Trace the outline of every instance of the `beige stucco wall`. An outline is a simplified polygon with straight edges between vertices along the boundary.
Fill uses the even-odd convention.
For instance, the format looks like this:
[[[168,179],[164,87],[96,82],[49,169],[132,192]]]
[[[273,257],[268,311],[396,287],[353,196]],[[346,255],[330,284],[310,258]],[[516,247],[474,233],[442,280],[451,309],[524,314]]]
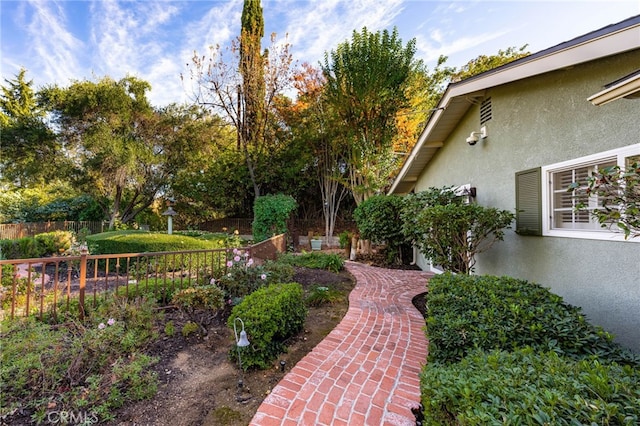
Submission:
[[[477,203],[515,211],[515,172],[572,159],[640,142],[640,99],[632,100],[622,99],[596,108],[585,99],[601,90],[602,86],[634,71],[640,63],[640,49],[630,53],[550,73],[488,90],[486,95],[492,98],[493,117],[487,124],[488,138],[471,147],[465,141],[469,133],[480,129],[478,105],[473,106],[433,159],[418,181],[416,191],[442,186],[469,184],[477,188]],[[505,240],[479,256],[475,273],[513,276],[539,283],[560,295],[569,303],[580,306],[592,322],[615,334],[618,341],[640,353],[640,242],[618,242],[552,237],[525,237],[508,230]],[[419,265],[426,267],[425,259],[419,259]]]

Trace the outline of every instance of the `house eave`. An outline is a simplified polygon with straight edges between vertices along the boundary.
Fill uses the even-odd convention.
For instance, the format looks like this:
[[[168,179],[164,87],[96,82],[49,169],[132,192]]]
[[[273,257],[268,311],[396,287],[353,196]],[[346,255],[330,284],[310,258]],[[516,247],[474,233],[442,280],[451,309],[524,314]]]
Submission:
[[[640,69],[634,73],[622,79],[599,92],[589,97],[587,100],[597,107],[619,99],[624,98],[630,99],[640,97]]]
[[[433,143],[439,143],[443,146],[469,108],[483,99],[487,89],[510,83],[557,70],[568,69],[576,65],[640,48],[640,14],[626,20],[600,29],[472,77],[462,81],[450,84],[445,91],[436,111],[430,118],[388,192],[402,194],[410,192],[414,189],[420,175],[440,148],[428,148]]]

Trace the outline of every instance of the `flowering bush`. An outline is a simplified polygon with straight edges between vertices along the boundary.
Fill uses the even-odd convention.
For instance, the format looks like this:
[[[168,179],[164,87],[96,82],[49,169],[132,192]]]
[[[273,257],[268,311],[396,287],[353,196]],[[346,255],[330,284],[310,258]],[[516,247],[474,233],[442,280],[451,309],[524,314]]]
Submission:
[[[227,270],[225,274],[218,279],[212,279],[210,284],[216,284],[225,291],[227,299],[232,301],[237,300],[251,293],[260,288],[273,283],[277,283],[290,282],[293,276],[293,267],[273,262],[269,262],[259,265],[251,258],[249,252],[241,249],[233,249],[231,256],[226,263]]]
[[[225,290],[227,297],[230,299],[243,297],[253,292],[265,284],[268,276],[267,272],[263,266],[255,264],[254,260],[251,258],[249,252],[237,249],[233,249],[232,256],[226,263],[227,269],[227,273],[217,280],[213,282]]]

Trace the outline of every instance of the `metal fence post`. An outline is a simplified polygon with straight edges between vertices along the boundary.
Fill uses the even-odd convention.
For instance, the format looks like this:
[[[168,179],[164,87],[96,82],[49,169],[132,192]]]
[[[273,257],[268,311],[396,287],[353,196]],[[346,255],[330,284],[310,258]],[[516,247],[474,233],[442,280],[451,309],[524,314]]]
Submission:
[[[85,312],[85,294],[86,278],[87,264],[88,250],[86,246],[81,247],[80,266],[80,272],[79,281],[80,279],[79,288],[79,318],[82,322],[84,320]]]

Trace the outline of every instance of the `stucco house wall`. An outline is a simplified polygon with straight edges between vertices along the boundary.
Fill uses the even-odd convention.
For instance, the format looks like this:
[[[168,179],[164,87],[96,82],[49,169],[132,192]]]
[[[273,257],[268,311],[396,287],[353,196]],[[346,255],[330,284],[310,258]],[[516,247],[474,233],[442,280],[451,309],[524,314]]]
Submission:
[[[491,97],[492,117],[486,124],[488,137],[469,147],[465,140],[470,133],[480,129],[479,102],[471,107],[419,177],[415,186],[416,193],[431,187],[469,184],[477,189],[476,202],[482,205],[515,211],[515,172],[556,163],[621,147],[640,143],[640,99],[622,99],[597,107],[586,101],[588,97],[601,90],[604,85],[636,70],[640,60],[640,48],[633,51],[554,71],[487,89],[484,98]],[[544,236],[520,236],[512,230],[506,233],[505,240],[478,257],[475,273],[512,276],[541,284],[562,297],[570,304],[581,306],[591,322],[615,334],[617,341],[640,353],[640,236],[632,241],[612,241]],[[426,270],[429,266],[427,260],[420,256],[417,264]]]

